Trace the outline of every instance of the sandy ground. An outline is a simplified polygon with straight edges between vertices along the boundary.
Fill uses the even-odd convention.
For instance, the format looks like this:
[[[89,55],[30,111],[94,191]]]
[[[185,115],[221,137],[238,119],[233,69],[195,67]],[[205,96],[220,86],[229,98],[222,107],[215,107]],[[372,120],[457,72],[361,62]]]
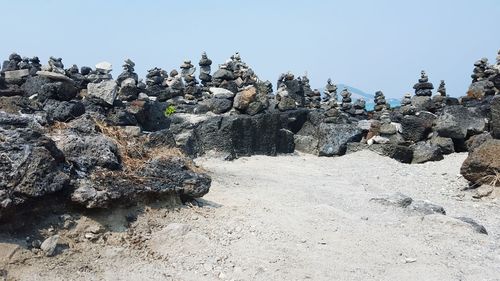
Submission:
[[[497,198],[473,199],[474,191],[464,190],[467,184],[459,174],[459,167],[467,155],[463,154],[448,155],[443,161],[416,165],[403,164],[367,151],[363,151],[338,158],[320,158],[303,154],[274,157],[255,156],[230,162],[214,159],[199,159],[198,163],[211,173],[214,181],[210,193],[201,201],[202,206],[189,206],[174,208],[160,208],[171,203],[160,202],[150,206],[79,217],[74,228],[60,232],[65,249],[53,258],[18,247],[12,250],[14,238],[3,237],[4,278],[8,280],[475,280],[500,280],[500,205]],[[424,215],[370,201],[371,198],[384,196],[395,192],[401,192],[415,199],[428,200],[445,208],[447,215]],[[459,216],[471,217],[485,227],[490,234],[486,235],[475,232],[471,226],[454,218]],[[137,219],[128,226],[124,216],[131,213],[137,214]],[[88,237],[89,230],[96,235]],[[12,249],[7,256],[5,249]],[[99,227],[106,229],[103,234]]]

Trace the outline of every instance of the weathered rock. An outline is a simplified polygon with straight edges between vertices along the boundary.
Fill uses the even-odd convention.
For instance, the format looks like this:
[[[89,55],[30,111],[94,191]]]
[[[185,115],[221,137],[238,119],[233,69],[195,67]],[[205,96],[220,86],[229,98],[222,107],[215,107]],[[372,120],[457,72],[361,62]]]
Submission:
[[[101,99],[109,105],[113,106],[117,93],[117,86],[115,81],[111,80],[107,80],[97,83],[89,83],[87,86],[88,91],[88,95],[91,96]]]
[[[202,103],[208,106],[208,109],[212,112],[216,114],[220,114],[224,113],[228,111],[233,107],[233,103],[231,100],[223,98],[211,98],[203,101]]]
[[[53,135],[52,137],[55,141],[58,148],[63,152],[66,157],[66,160],[73,165],[78,170],[84,172],[90,171],[98,167],[102,167],[111,170],[118,170],[121,166],[118,153],[118,148],[115,142],[108,137],[98,133],[92,134],[69,130],[64,131]],[[88,120],[89,123],[94,121]]]
[[[317,137],[318,135],[318,146],[319,156],[328,156],[341,155],[345,154],[347,147],[347,143],[352,142],[359,142],[362,137],[362,131],[354,124],[335,124],[321,123],[318,128]]]
[[[50,256],[48,257],[55,255],[58,241],[59,241],[59,235],[54,235],[44,240],[40,247],[40,249],[44,252],[46,256]]]
[[[188,159],[173,156],[171,157],[159,157],[145,162],[143,166],[137,168],[136,177],[120,172],[109,173],[105,171],[96,171],[91,178],[82,179],[77,182],[77,187],[71,196],[71,200],[76,203],[83,205],[87,208],[105,208],[114,203],[121,204],[128,204],[149,197],[153,197],[158,198],[159,196],[177,194],[182,198],[186,200],[203,196],[210,190],[211,179],[208,175],[201,173],[195,173],[190,166],[194,164]]]
[[[212,94],[214,98],[219,98],[230,99],[234,97],[235,95],[236,94],[226,89],[222,88],[210,87],[209,90],[211,94]]]
[[[68,186],[69,180],[69,176],[64,172],[65,159],[63,153],[55,146],[54,142],[36,130],[30,128],[30,120],[2,113],[0,115],[0,219],[5,212],[20,204],[63,190]]]
[[[485,142],[488,140],[493,139],[493,138],[490,133],[486,132],[478,135],[475,135],[469,138],[465,143],[465,145],[467,149],[467,151],[471,152],[473,151],[480,146]]]
[[[5,83],[6,82],[10,84],[15,84],[22,83],[24,78],[28,77],[30,73],[29,74],[29,69],[22,69],[20,70],[16,70],[8,71],[4,72],[5,79]]]
[[[412,97],[412,103],[411,105],[415,108],[417,112],[420,111],[426,111],[433,112],[436,110],[436,106],[432,100],[431,97],[427,96],[416,96]]]
[[[459,105],[457,106],[449,106],[445,107],[442,113],[435,122],[436,123],[435,130],[439,136],[448,138],[459,139],[464,139],[473,135],[483,133],[486,129],[486,123],[483,117],[473,110],[475,109],[467,108]]]
[[[165,116],[164,112],[167,107],[166,103],[162,103],[154,101],[146,100],[136,100],[131,102],[127,106],[127,111],[133,114],[143,130],[148,131],[156,131],[168,128],[170,124],[170,119]]]
[[[265,109],[265,105],[262,102],[258,101],[254,101],[249,104],[246,110],[246,112],[248,115],[252,115],[252,116],[257,114],[261,112]]]
[[[431,138],[430,143],[431,145],[439,148],[441,153],[445,155],[450,154],[455,152],[453,139],[449,138],[445,138],[441,137],[436,134]]]
[[[470,225],[473,230],[478,233],[488,235],[488,233],[485,227],[476,222],[474,219],[466,217],[457,217],[455,218]]]
[[[65,81],[70,82],[71,80],[70,78],[63,74],[54,72],[46,71],[39,71],[35,73],[38,75],[38,76],[46,78],[57,81]]]
[[[413,155],[412,164],[417,164],[424,163],[430,161],[438,161],[443,159],[443,156],[439,147],[431,145],[431,144],[424,142],[420,142],[412,146],[413,150],[414,150]]]
[[[491,120],[490,122],[491,134],[494,138],[499,139],[500,139],[500,95],[496,95],[491,101]]]
[[[460,172],[465,179],[477,184],[486,184],[500,186],[500,182],[499,178],[500,172],[500,140],[494,139],[486,141],[477,148],[470,152],[468,156],[462,165]]]
[[[213,75],[213,79],[228,80],[235,80],[234,73],[226,69],[218,69]]]
[[[377,198],[374,198],[370,199],[370,201],[379,203],[385,205],[391,205],[396,207],[405,208],[409,206],[413,201],[414,200],[410,197],[401,193],[398,192],[391,195],[386,196]]]
[[[243,111],[247,109],[250,103],[254,101],[256,97],[257,93],[257,89],[255,87],[251,86],[250,86],[237,93],[234,99],[233,107],[239,110]]]
[[[83,104],[79,101],[58,101],[50,99],[45,102],[44,109],[50,118],[57,121],[66,122],[71,120],[84,114],[85,112],[85,108]]]
[[[11,96],[7,97],[0,97],[0,110],[9,113],[19,113],[32,114],[36,112],[39,112],[42,108],[41,104],[36,101],[37,100],[32,99],[22,96]]]
[[[390,144],[374,144],[370,145],[359,143],[349,143],[347,147],[346,153],[351,153],[366,149],[373,151],[381,155],[390,157],[400,162],[405,163],[411,163],[413,158],[413,150],[406,146],[389,143]]]
[[[426,139],[429,134],[432,130],[433,118],[427,118],[428,115],[420,115],[416,116],[410,115],[405,115],[401,121],[402,131],[403,138],[409,141],[416,142]]]
[[[26,96],[35,96],[37,100],[42,101],[42,102],[48,99],[54,99],[62,101],[68,101],[76,97],[77,93],[77,90],[72,81],[63,81],[55,82],[47,78],[38,76],[33,77],[29,77],[26,81],[20,88],[25,92]]]
[[[432,203],[428,201],[420,200],[414,200],[407,208],[408,210],[419,213],[424,215],[439,214],[446,215],[446,211],[445,210],[442,206]]]

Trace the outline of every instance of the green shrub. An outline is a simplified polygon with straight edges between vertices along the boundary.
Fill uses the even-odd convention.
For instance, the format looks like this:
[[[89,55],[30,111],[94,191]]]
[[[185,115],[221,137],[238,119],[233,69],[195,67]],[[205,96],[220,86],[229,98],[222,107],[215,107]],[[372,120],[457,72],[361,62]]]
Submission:
[[[170,116],[176,112],[175,106],[171,105],[170,105],[165,109],[164,114],[166,117]]]

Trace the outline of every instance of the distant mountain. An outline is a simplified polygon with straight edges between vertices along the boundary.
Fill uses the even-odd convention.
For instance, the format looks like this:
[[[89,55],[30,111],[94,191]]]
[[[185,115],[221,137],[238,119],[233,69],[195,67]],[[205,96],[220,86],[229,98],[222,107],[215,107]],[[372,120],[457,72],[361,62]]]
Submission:
[[[359,89],[348,85],[342,84],[337,84],[337,90],[339,101],[341,100],[341,96],[340,95],[341,91],[345,88],[347,88],[349,92],[353,93],[352,94],[351,98],[355,101],[357,99],[363,98],[366,102],[366,109],[370,111],[374,109],[375,104],[374,103],[374,95],[370,94],[367,93],[362,90]],[[395,107],[400,106],[400,100],[391,98],[385,100],[389,103],[391,107]]]

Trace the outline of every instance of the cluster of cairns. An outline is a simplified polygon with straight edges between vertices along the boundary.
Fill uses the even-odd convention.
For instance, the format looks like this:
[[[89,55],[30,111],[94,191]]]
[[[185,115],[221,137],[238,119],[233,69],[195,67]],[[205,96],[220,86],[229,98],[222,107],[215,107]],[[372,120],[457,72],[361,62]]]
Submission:
[[[489,64],[488,60],[487,58],[483,58],[475,62],[474,65],[473,74],[471,75],[472,81],[466,96],[470,99],[481,99],[484,95],[491,96],[497,94],[500,90],[500,49],[496,59],[496,64]]]

